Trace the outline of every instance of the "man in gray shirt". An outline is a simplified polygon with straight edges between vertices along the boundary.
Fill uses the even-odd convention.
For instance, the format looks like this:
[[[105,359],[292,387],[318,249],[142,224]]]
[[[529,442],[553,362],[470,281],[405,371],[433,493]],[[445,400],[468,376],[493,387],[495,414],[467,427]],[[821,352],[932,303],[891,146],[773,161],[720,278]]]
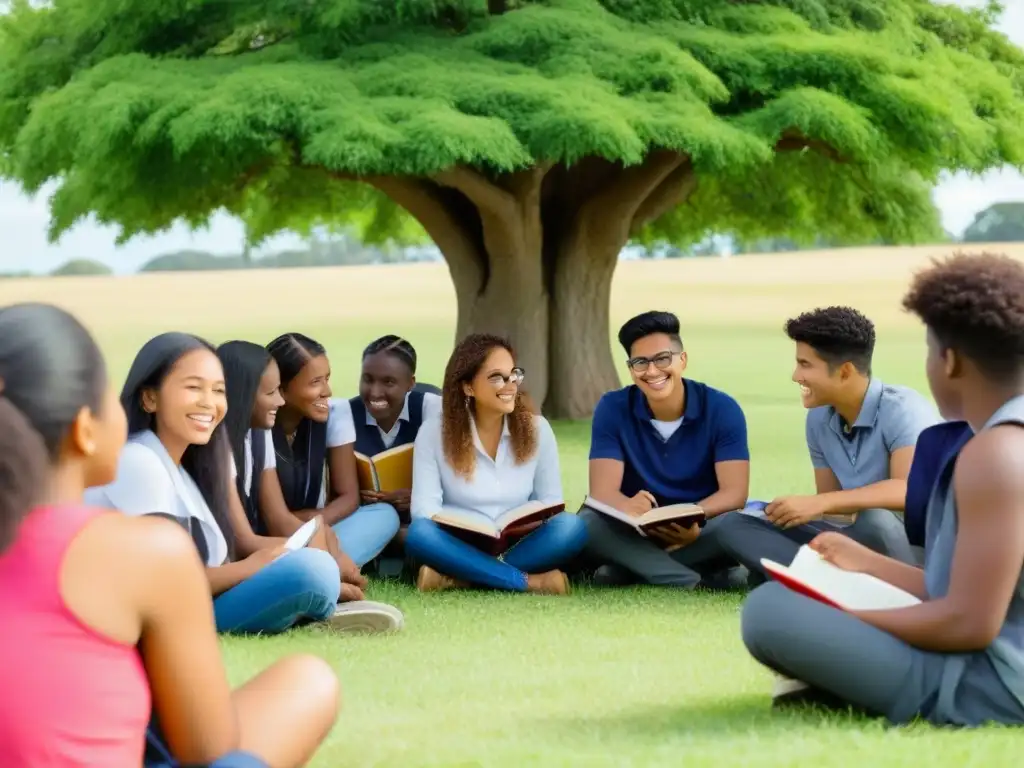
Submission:
[[[817,488],[814,495],[794,495],[777,498],[766,506],[763,519],[733,512],[717,527],[721,546],[753,573],[763,575],[761,557],[789,565],[801,544],[806,544],[822,531],[839,530],[874,550],[907,563],[916,561],[902,521],[908,477],[918,434],[941,420],[933,404],[912,388],[886,384],[872,377],[871,366],[876,331],[870,320],[852,308],[830,307],[808,312],[786,322],[786,333],[796,344],[796,365],[793,377],[807,411],[806,438]]]

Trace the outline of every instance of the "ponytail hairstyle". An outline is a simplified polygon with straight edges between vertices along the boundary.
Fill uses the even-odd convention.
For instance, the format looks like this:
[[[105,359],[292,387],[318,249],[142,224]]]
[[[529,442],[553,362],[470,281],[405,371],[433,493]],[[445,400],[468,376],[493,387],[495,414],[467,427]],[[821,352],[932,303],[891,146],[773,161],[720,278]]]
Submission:
[[[143,393],[147,390],[158,390],[176,363],[187,354],[199,350],[206,350],[216,356],[216,350],[209,342],[188,333],[169,332],[154,337],[143,346],[134,360],[121,393],[121,403],[127,415],[129,436],[147,429],[156,433],[156,416],[146,411],[143,405]],[[192,444],[187,447],[181,459],[181,465],[196,484],[226,540],[230,559],[234,558],[235,538],[229,514],[231,455],[227,432],[222,425],[217,425],[206,445]]]
[[[326,355],[326,349],[318,342],[300,333],[288,333],[278,337],[268,344],[266,349],[278,364],[281,378],[281,388],[283,393],[289,384],[302,370],[310,360]]]
[[[58,458],[62,443],[84,407],[99,413],[107,381],[103,357],[88,331],[71,315],[55,306],[38,303],[27,303],[0,308],[0,553],[15,541],[20,523],[45,492],[50,467]]]
[[[251,425],[252,415],[261,379],[272,359],[271,354],[262,346],[248,341],[230,341],[218,346],[217,353],[224,369],[228,406],[223,426],[227,432],[238,477],[243,477],[245,471],[244,442]]]

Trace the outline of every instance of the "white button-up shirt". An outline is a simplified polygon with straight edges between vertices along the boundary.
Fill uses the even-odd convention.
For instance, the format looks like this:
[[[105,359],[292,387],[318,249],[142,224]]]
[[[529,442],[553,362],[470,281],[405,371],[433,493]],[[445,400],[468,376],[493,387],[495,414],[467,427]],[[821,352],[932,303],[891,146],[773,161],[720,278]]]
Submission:
[[[505,512],[529,501],[562,502],[563,498],[557,443],[550,425],[541,415],[535,417],[537,449],[529,459],[520,465],[516,463],[507,422],[504,426],[495,459],[491,459],[481,444],[474,421],[470,418],[475,452],[475,469],[470,479],[457,475],[445,459],[442,442],[442,423],[440,418],[433,418],[423,423],[415,440],[411,513],[413,517],[430,518],[448,508],[477,511],[493,521]]]

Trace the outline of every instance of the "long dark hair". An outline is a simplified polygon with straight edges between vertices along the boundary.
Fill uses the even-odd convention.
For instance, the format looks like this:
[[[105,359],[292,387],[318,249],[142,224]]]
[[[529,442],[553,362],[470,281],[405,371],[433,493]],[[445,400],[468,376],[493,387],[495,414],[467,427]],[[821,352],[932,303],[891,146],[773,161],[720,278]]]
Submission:
[[[456,474],[468,479],[472,477],[475,467],[475,454],[470,420],[473,403],[468,401],[462,386],[475,377],[492,351],[499,348],[505,349],[515,360],[515,351],[507,339],[494,335],[478,333],[465,337],[455,348],[446,366],[442,391],[442,438],[445,458]],[[531,403],[520,385],[513,412],[506,416],[516,463],[521,465],[532,457],[538,446]]]
[[[315,358],[326,355],[326,349],[318,342],[311,338],[300,333],[293,332],[281,335],[269,343],[266,348],[278,364],[280,371],[282,391],[297,376],[309,361]]]
[[[235,340],[220,345],[216,350],[224,369],[228,404],[228,410],[222,426],[227,432],[238,477],[243,477],[245,469],[244,442],[249,430],[260,381],[272,358],[271,354],[262,346],[251,342]]]
[[[121,393],[121,403],[127,414],[129,435],[146,430],[156,431],[155,415],[147,412],[142,404],[143,392],[150,389],[159,389],[169,372],[182,357],[191,352],[204,349],[216,355],[216,350],[209,342],[190,334],[171,332],[156,336],[144,345],[134,360]],[[219,426],[214,431],[209,442],[204,445],[191,444],[186,448],[180,463],[196,484],[228,544],[229,558],[234,558],[234,535],[229,516],[230,450],[227,431]]]
[[[88,331],[73,317],[63,310],[47,304],[31,303],[0,308],[0,553],[14,541],[20,523],[45,491],[48,474],[63,441],[82,408],[99,412],[107,382],[106,370],[102,355]]]

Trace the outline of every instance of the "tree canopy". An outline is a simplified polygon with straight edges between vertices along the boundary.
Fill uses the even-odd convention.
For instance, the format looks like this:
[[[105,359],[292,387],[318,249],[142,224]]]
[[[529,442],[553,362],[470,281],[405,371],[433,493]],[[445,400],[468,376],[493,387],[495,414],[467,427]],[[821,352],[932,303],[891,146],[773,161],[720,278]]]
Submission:
[[[55,238],[87,214],[120,227],[123,237],[159,231],[182,219],[197,227],[222,208],[245,220],[254,242],[282,228],[357,224],[369,237],[411,239],[425,230],[448,260],[459,299],[459,330],[499,330],[517,342],[550,413],[585,416],[602,390],[618,381],[608,342],[608,293],[617,253],[630,238],[686,244],[725,230],[747,239],[783,234],[808,240],[823,235],[854,241],[918,242],[940,232],[929,191],[943,171],[981,171],[1006,164],[1024,167],[1024,54],[991,28],[997,5],[973,12],[924,0],[160,0],[53,0],[40,9],[18,0],[0,23],[0,172],[34,191],[54,179],[51,234]]]

